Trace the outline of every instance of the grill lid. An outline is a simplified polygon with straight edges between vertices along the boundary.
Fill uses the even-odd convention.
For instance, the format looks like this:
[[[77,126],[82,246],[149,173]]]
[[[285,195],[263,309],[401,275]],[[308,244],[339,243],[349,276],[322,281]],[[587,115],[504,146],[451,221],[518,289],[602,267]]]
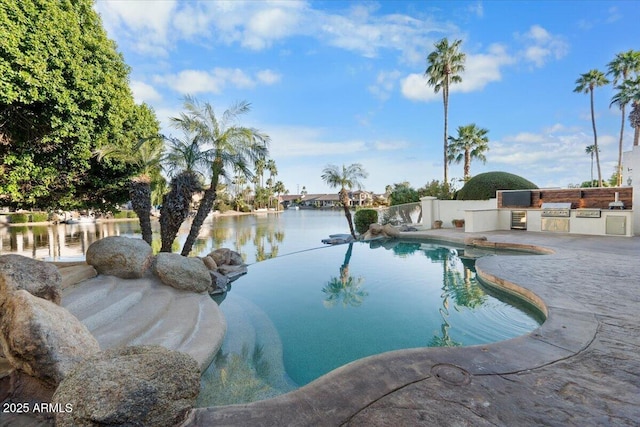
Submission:
[[[552,202],[548,203],[542,203],[541,209],[571,209],[571,203],[569,202],[557,202],[551,203]]]

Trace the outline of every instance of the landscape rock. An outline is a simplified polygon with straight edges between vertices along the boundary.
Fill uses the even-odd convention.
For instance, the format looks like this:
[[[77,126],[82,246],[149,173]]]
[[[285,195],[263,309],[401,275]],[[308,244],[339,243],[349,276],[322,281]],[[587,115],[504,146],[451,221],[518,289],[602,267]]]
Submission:
[[[240,265],[244,265],[244,261],[242,257],[239,253],[234,251],[230,251],[229,258],[229,265],[234,265],[238,266]]]
[[[85,326],[67,310],[47,300],[36,297],[24,290],[9,292],[0,305],[0,342],[4,355],[13,367],[50,385],[55,386],[61,381],[77,363],[101,350],[98,343]]]
[[[388,238],[396,238],[400,236],[400,231],[394,227],[390,224],[381,225],[377,223],[373,223],[369,225],[369,229],[362,235],[361,240],[383,239]]]
[[[156,257],[153,269],[158,278],[165,284],[173,287],[177,289],[191,291],[200,293],[210,291],[212,287],[212,280],[208,269],[200,258],[190,257],[185,257],[179,254],[171,253],[158,253]]]
[[[22,289],[37,297],[45,299],[59,305],[61,298],[61,293],[62,277],[57,267],[53,264],[14,254],[0,256],[0,301],[2,296],[9,292]]]
[[[221,248],[213,251],[208,254],[216,263],[218,266],[225,265],[230,263],[231,255],[231,250],[227,248]]]
[[[464,242],[465,245],[474,245],[476,241],[487,241],[487,237],[485,236],[472,236],[470,237],[465,237]]]
[[[56,414],[56,427],[68,426],[174,426],[180,424],[194,404],[200,388],[200,372],[197,362],[187,354],[169,350],[159,346],[135,346],[104,351],[78,365],[60,384],[53,397],[53,403],[63,405],[70,404],[74,410],[70,412],[61,412]]]
[[[234,276],[244,274],[247,272],[247,266],[245,265],[222,265],[218,267],[218,271],[224,275],[227,276],[233,275]]]
[[[218,267],[218,266],[214,259],[210,256],[205,256],[207,257],[202,258],[202,260],[206,267],[211,271],[216,271]]]
[[[209,271],[212,279],[212,288],[209,293],[213,295],[221,294],[225,292],[229,289],[230,279],[223,274],[216,271]]]
[[[153,258],[151,246],[142,239],[137,239],[120,236],[113,236],[100,239],[89,246],[86,256],[86,262],[94,267],[99,274],[111,275],[122,278],[142,278],[152,263]]]

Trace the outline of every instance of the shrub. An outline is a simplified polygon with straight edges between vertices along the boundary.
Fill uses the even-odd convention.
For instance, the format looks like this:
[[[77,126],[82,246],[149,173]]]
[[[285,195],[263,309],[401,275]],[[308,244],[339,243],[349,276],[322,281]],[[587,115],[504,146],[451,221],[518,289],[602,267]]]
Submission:
[[[137,218],[137,214],[133,210],[130,210],[126,211],[126,218]]]
[[[29,214],[21,213],[14,213],[9,215],[9,222],[13,224],[26,223],[30,222],[29,221]]]
[[[504,172],[487,172],[476,176],[469,180],[457,193],[456,200],[487,200],[491,198],[496,198],[496,190],[516,190],[537,189],[538,187],[533,183],[519,176]]]
[[[113,218],[116,219],[126,219],[127,217],[127,211],[117,211],[113,213]]]
[[[369,225],[378,221],[378,212],[373,209],[361,209],[356,211],[355,215],[354,220],[355,227],[357,232],[361,234],[365,232],[369,229]]]
[[[48,213],[42,212],[36,212],[31,214],[31,222],[47,222],[49,217]]]

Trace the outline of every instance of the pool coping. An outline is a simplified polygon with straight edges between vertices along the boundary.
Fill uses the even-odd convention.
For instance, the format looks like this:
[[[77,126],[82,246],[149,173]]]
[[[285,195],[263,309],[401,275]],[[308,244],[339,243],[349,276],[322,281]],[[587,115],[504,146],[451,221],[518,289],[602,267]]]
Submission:
[[[394,351],[358,360],[335,370],[299,389],[271,399],[245,404],[193,409],[183,425],[365,425],[382,417],[381,412],[375,409],[379,402],[393,401],[394,395],[406,394],[412,385],[429,388],[437,395],[442,387],[462,388],[472,382],[481,383],[483,378],[494,376],[502,378],[550,367],[579,355],[592,345],[597,335],[600,323],[594,311],[573,297],[565,295],[551,279],[554,269],[561,270],[576,257],[571,251],[580,250],[580,256],[592,249],[581,244],[581,236],[540,233],[490,232],[481,234],[489,237],[491,242],[543,250],[547,255],[518,255],[518,262],[544,272],[525,277],[502,256],[481,258],[476,265],[480,277],[524,295],[542,305],[548,319],[540,327],[526,335],[497,343],[459,348],[423,348]],[[427,239],[459,244],[468,243],[481,235],[445,230],[403,233],[401,237]],[[629,256],[640,246],[638,238],[613,238],[600,238],[605,245],[615,246],[624,239],[631,248]],[[568,269],[562,286],[574,286],[584,267]],[[415,415],[416,411],[429,412],[430,408],[420,408],[420,403],[413,402],[414,409],[391,407],[392,412]],[[582,236],[597,246],[601,247],[600,239]],[[493,414],[494,419],[500,420],[501,414]],[[396,425],[403,425],[402,414]],[[531,390],[521,390],[516,393],[531,393]]]

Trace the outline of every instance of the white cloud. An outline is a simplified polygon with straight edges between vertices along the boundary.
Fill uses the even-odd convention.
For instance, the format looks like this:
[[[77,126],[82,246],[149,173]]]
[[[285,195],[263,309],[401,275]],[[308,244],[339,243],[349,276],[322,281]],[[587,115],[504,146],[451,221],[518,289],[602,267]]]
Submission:
[[[394,151],[403,149],[408,147],[410,145],[404,141],[379,141],[374,143],[375,149],[379,151]]]
[[[565,56],[569,50],[569,46],[563,37],[551,34],[545,29],[539,25],[533,25],[527,32],[521,35],[516,33],[516,39],[520,40],[524,45],[520,55],[526,61],[532,63],[539,68],[545,65],[551,59],[559,59]]]
[[[282,77],[281,75],[271,70],[268,69],[260,71],[256,74],[257,79],[262,83],[267,85],[271,85],[280,82]]]
[[[257,72],[254,78],[238,68],[215,68],[211,71],[193,70],[184,70],[176,74],[158,75],[154,77],[156,82],[165,84],[181,94],[187,94],[210,93],[219,94],[228,86],[243,89],[250,89],[256,87],[259,83],[269,85],[274,84],[280,80],[280,75],[270,70],[262,70]]]
[[[163,100],[162,97],[158,91],[152,86],[148,84],[141,81],[137,81],[133,80],[135,81],[131,81],[130,86],[136,103],[140,103],[144,102],[149,103]]]
[[[367,147],[364,141],[356,140],[334,141],[328,140],[324,135],[326,132],[322,129],[297,126],[269,126],[269,132],[272,142],[270,148],[270,153],[273,158],[296,157],[347,155],[353,153],[366,151]]]
[[[393,91],[398,80],[401,75],[401,72],[397,70],[391,71],[380,71],[376,78],[376,83],[368,87],[369,92],[379,99],[384,101],[384,100],[388,99],[390,95]]]

